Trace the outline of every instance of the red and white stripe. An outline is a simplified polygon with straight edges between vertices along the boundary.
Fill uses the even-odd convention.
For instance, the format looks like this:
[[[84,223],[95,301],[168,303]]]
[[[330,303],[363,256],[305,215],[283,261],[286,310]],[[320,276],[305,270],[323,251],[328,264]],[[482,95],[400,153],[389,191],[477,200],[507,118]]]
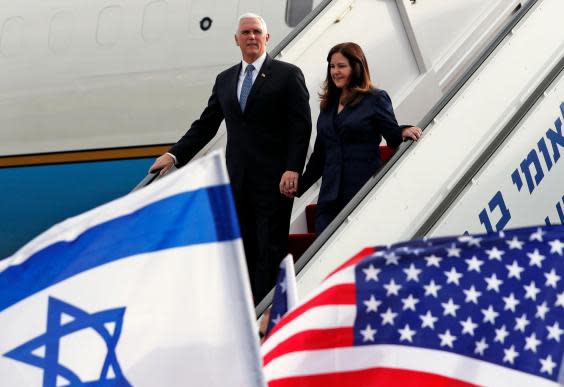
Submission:
[[[396,345],[383,345],[353,346],[353,326],[356,315],[355,282],[355,264],[374,250],[366,248],[333,273],[311,294],[276,325],[262,347],[264,371],[269,387],[326,387],[401,386],[416,385],[422,387],[448,386],[463,387],[479,385],[508,387],[525,386],[557,386],[558,384],[536,376],[516,371],[490,363],[444,351]]]

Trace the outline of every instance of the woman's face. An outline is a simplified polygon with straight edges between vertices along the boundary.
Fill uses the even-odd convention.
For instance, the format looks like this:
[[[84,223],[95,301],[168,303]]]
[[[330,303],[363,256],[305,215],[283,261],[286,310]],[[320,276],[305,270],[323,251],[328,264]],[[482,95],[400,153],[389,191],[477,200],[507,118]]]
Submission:
[[[348,87],[351,78],[352,70],[348,59],[340,53],[338,52],[332,55],[329,66],[330,66],[330,75],[333,81],[337,88],[344,88]]]

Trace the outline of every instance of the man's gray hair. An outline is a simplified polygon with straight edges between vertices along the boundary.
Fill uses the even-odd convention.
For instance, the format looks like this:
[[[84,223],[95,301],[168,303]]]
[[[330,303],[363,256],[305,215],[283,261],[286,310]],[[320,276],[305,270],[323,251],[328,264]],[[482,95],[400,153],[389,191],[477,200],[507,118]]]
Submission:
[[[257,19],[261,23],[263,31],[266,35],[267,31],[267,26],[265,21],[260,15],[253,13],[249,12],[241,15],[238,18],[236,30],[236,34],[238,34],[241,21],[241,20],[246,19]]]

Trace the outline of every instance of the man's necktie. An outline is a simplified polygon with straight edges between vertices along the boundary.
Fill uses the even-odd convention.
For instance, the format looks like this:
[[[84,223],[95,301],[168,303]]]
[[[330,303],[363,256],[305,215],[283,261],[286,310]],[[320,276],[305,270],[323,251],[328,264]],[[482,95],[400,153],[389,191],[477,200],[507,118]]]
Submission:
[[[245,77],[243,81],[241,89],[239,103],[240,101],[241,110],[244,111],[247,100],[248,97],[252,86],[252,73],[255,68],[252,64],[251,64],[246,67],[245,73]]]

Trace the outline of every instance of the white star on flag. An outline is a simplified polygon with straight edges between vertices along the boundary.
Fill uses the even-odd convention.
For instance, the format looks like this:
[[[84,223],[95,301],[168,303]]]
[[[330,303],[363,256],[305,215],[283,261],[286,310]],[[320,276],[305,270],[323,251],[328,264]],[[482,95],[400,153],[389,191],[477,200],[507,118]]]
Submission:
[[[487,309],[483,309],[481,310],[484,316],[483,322],[489,322],[493,325],[495,324],[495,320],[499,315],[499,313],[494,310],[491,304]]]
[[[400,256],[396,255],[393,251],[389,254],[385,254],[384,256],[386,263],[386,265],[398,265],[399,263]]]
[[[559,240],[549,241],[548,243],[551,247],[550,253],[556,253],[561,256],[563,255],[564,243],[563,243]]]
[[[468,243],[466,244],[470,247],[471,246],[480,247],[480,243],[482,239],[482,238],[475,237],[470,235],[466,236],[463,236],[458,238],[458,241],[462,243]]]
[[[454,303],[452,298],[450,298],[447,303],[441,303],[442,306],[444,310],[443,313],[444,316],[451,315],[456,318],[456,312],[460,307],[459,305],[455,304]]]
[[[398,331],[400,334],[400,341],[406,341],[413,342],[413,340],[412,339],[416,332],[415,330],[411,330],[408,324],[407,323],[404,327],[404,328],[398,330]]]
[[[529,285],[524,285],[524,288],[526,292],[525,297],[525,299],[529,299],[536,300],[536,297],[540,290],[536,285],[534,281],[531,281]]]
[[[474,285],[472,285],[470,289],[464,290],[462,291],[465,293],[466,297],[465,302],[471,302],[477,304],[478,304],[478,299],[482,294],[483,293],[476,290]]]
[[[374,335],[375,335],[377,331],[374,329],[373,330],[370,324],[368,324],[365,329],[360,331],[360,332],[363,336],[363,341],[365,342],[370,341],[374,341]]]
[[[515,278],[520,280],[521,278],[521,274],[524,270],[524,268],[518,265],[518,264],[516,260],[515,259],[511,265],[506,265],[506,267],[508,271],[508,278]]]
[[[489,346],[483,337],[481,340],[475,343],[476,346],[474,352],[475,354],[484,355],[484,352]]]
[[[414,280],[412,281],[419,282],[419,276],[422,271],[421,269],[417,269],[414,264],[411,264],[409,268],[403,270],[405,273],[407,277],[407,281]]]
[[[388,297],[392,295],[399,295],[399,291],[402,287],[402,286],[395,283],[394,279],[391,279],[389,283],[383,286],[387,290],[387,294],[386,294]]]
[[[413,310],[415,313],[416,309],[416,305],[419,301],[416,297],[415,299],[411,293],[408,297],[401,300],[403,304],[403,310]]]
[[[366,301],[364,301],[365,306],[367,307],[366,312],[376,312],[378,308],[382,303],[382,302],[376,299],[374,295],[371,295],[370,299]]]
[[[537,312],[534,316],[544,320],[545,318],[546,313],[548,313],[549,309],[545,301],[543,303],[537,306]]]
[[[426,260],[427,264],[428,267],[433,266],[438,267],[436,268],[440,267],[440,263],[442,260],[442,258],[437,256],[433,254],[424,258]]]
[[[503,361],[511,364],[515,364],[514,363],[515,358],[519,355],[519,353],[515,351],[515,346],[513,345],[508,349],[504,349],[504,356]]]
[[[520,331],[524,333],[525,333],[526,326],[530,324],[530,322],[527,318],[526,314],[522,314],[522,316],[518,318],[515,318],[516,323],[514,328],[516,331]]]
[[[380,315],[382,319],[382,325],[384,325],[388,324],[392,325],[394,324],[394,320],[397,315],[397,313],[392,312],[391,308],[388,308],[385,313],[380,314]]]
[[[461,284],[458,282],[463,275],[463,274],[456,271],[457,270],[453,267],[450,271],[445,271],[444,274],[446,275],[447,279],[447,284],[451,283],[455,283],[457,285]]]
[[[443,287],[441,286],[436,284],[434,280],[431,280],[428,285],[424,285],[425,292],[425,296],[432,295],[436,298],[438,297],[438,291]]]
[[[540,360],[541,364],[541,372],[545,372],[549,374],[550,376],[553,372],[553,370],[556,366],[556,363],[553,362],[552,359],[551,355],[550,355],[546,357],[548,358],[542,359]]]
[[[544,261],[546,257],[540,254],[538,249],[534,249],[533,253],[527,253],[527,255],[530,259],[530,266],[538,266],[540,269],[542,266],[542,261]]]
[[[546,278],[545,286],[550,287],[552,287],[556,289],[557,285],[557,283],[561,278],[560,276],[556,274],[555,269],[553,269],[548,273],[543,273]]]
[[[541,341],[537,339],[536,334],[532,333],[530,336],[526,337],[526,344],[524,348],[525,350],[529,350],[535,353],[537,352],[537,348],[541,343]]]
[[[560,342],[560,337],[564,332],[560,327],[558,322],[556,322],[551,326],[547,326],[548,334],[548,339],[552,339],[558,342]]]
[[[493,248],[489,250],[485,250],[486,254],[487,254],[489,259],[492,260],[496,260],[500,261],[502,260],[502,256],[506,253],[502,250],[496,249],[498,248],[494,246]]]
[[[487,283],[487,290],[494,290],[494,291],[499,293],[500,289],[499,288],[503,281],[497,278],[496,274],[495,273],[490,276],[491,277],[486,277],[485,280]]]
[[[421,327],[423,328],[427,327],[433,329],[434,331],[434,325],[438,318],[433,316],[429,310],[425,315],[421,315],[419,316],[422,321],[422,323]]]
[[[447,250],[447,256],[450,257],[460,257],[460,253],[461,249],[459,248],[454,244],[452,244],[449,248],[445,249]]]
[[[510,310],[513,312],[517,311],[516,310],[516,306],[520,304],[520,302],[519,300],[515,298],[514,293],[512,293],[507,297],[503,297],[503,300],[505,304],[504,310]]]
[[[555,302],[555,306],[560,306],[564,308],[564,292],[557,294],[557,301]]]
[[[480,272],[480,268],[484,263],[484,262],[480,260],[474,255],[471,259],[466,259],[465,262],[467,263],[468,267],[468,271],[473,271],[473,270],[479,273]]]
[[[505,325],[504,324],[501,328],[497,329],[495,329],[495,337],[494,342],[499,342],[502,344],[503,344],[506,338],[509,334],[509,333],[507,330]]]
[[[454,341],[456,341],[457,337],[452,335],[448,329],[442,334],[438,334],[441,340],[441,344],[440,342],[441,347],[446,346],[452,348],[453,348]]]
[[[531,241],[535,240],[541,242],[543,242],[543,236],[547,233],[540,228],[538,228],[536,232],[532,233],[529,239]]]
[[[365,274],[365,281],[367,281],[367,282],[371,280],[378,281],[378,275],[381,271],[381,269],[376,269],[372,264],[367,268],[363,269],[363,271]]]
[[[465,321],[460,321],[460,325],[461,324],[463,328],[462,333],[465,334],[465,333],[474,336],[474,330],[477,328],[478,324],[474,323],[471,318],[472,317],[468,317]]]
[[[522,250],[524,243],[525,242],[520,241],[516,236],[511,239],[512,240],[507,240],[506,242],[508,245],[509,249],[513,249]]]

